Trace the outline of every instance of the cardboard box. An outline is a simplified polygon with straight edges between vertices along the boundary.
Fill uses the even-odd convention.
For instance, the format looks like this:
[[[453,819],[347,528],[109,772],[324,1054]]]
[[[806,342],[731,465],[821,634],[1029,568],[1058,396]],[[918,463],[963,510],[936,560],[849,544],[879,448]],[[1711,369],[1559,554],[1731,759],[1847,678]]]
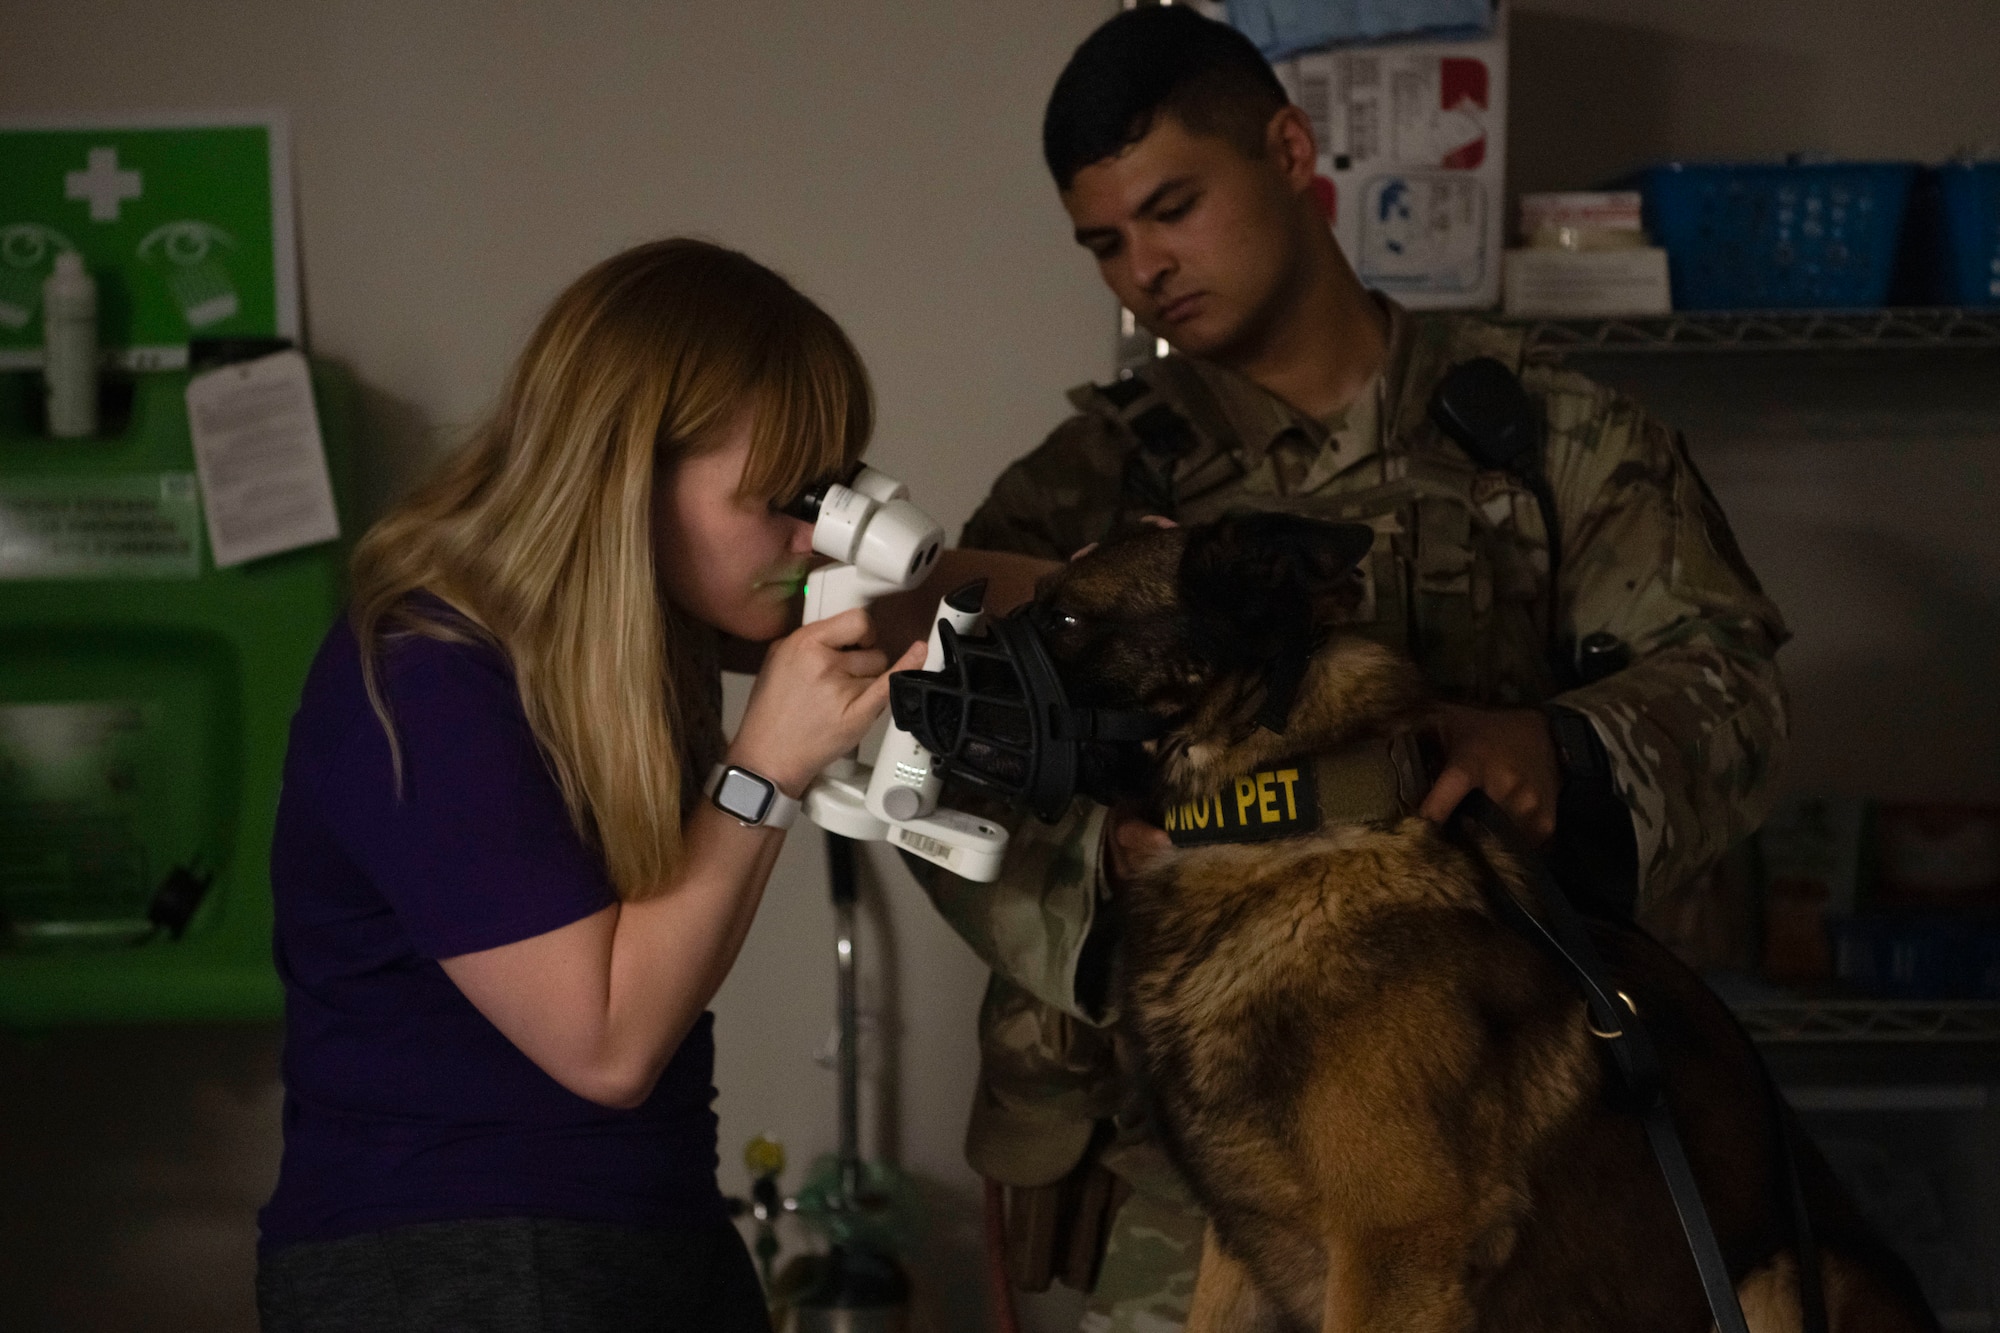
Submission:
[[[1504,262],[1505,312],[1510,317],[1565,318],[1610,317],[1668,314],[1672,310],[1667,255],[1663,248],[1634,246],[1621,249],[1571,250],[1556,248],[1528,248],[1508,251]]]
[[[1298,56],[1275,66],[1282,84],[1312,122],[1320,153],[1321,197],[1336,237],[1364,283],[1415,309],[1492,307],[1499,299],[1504,238],[1504,175],[1507,75],[1507,12],[1501,5],[1493,34],[1475,40],[1406,42],[1342,48]]]
[[[1520,199],[1522,238],[1532,244],[1537,233],[1643,233],[1642,195],[1635,191],[1573,191],[1524,194]]]
[[[1761,974],[1768,980],[1785,983],[1826,981],[1833,976],[1836,962],[1828,923],[1852,915],[1858,900],[1866,803],[1852,798],[1793,796],[1783,801],[1755,836],[1762,865],[1764,912]]]

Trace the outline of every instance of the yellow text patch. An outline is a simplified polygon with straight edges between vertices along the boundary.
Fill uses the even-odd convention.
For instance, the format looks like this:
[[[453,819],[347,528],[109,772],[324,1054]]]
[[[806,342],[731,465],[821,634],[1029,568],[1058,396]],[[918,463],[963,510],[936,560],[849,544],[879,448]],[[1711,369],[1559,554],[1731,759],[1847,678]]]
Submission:
[[[1224,842],[1253,842],[1295,836],[1316,830],[1320,822],[1320,807],[1312,762],[1288,760],[1228,781],[1217,790],[1190,800],[1169,803],[1162,813],[1162,823],[1175,845],[1186,846]]]

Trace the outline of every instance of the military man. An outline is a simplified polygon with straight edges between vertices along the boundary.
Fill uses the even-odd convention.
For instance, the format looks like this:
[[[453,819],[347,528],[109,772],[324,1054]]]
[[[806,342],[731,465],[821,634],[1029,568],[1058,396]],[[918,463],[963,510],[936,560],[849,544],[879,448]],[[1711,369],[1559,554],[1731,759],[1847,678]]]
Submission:
[[[1772,655],[1786,636],[1677,435],[1618,394],[1525,354],[1518,331],[1461,317],[1416,318],[1361,286],[1311,198],[1316,154],[1309,122],[1242,36],[1177,6],[1128,10],[1087,38],[1057,81],[1044,122],[1044,153],[1076,235],[1123,306],[1174,351],[1115,384],[1074,391],[1075,415],[1001,476],[964,531],[963,545],[1058,559],[1152,514],[1192,523],[1244,506],[1371,524],[1377,535],[1354,628],[1411,653],[1436,689],[1443,767],[1419,813],[1442,820],[1473,787],[1483,789],[1546,849],[1573,896],[1592,910],[1628,913],[1705,868],[1767,813],[1785,743],[1784,697]],[[1079,799],[1056,826],[1020,821],[1002,882],[983,887],[917,866],[937,906],[994,970],[980,1019],[982,1077],[967,1141],[973,1166],[1006,1189],[1010,1269],[1030,1289],[1059,1277],[1090,1292],[1089,1333],[1162,1333],[1183,1323],[1203,1229],[1198,1209],[1151,1136],[1120,1062],[1111,988],[1120,875],[1163,843],[1162,832]],[[1525,391],[1542,445],[1523,452],[1481,442],[1481,402],[1453,403],[1454,369],[1490,357]]]

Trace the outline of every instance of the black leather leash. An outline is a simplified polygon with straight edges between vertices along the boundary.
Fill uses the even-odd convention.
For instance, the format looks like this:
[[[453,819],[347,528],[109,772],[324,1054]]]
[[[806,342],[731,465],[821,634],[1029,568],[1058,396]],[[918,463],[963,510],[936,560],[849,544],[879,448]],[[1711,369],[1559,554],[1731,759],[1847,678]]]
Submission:
[[[1666,1101],[1659,1057],[1629,996],[1611,988],[1604,965],[1579,914],[1508,817],[1481,791],[1473,790],[1455,812],[1497,839],[1531,874],[1548,923],[1526,910],[1504,890],[1494,895],[1501,912],[1515,928],[1552,953],[1575,975],[1584,992],[1592,1033],[1607,1043],[1633,1109],[1639,1115],[1683,1228],[1719,1333],[1748,1333],[1748,1327],[1709,1215]],[[1790,1143],[1781,1135],[1778,1148],[1789,1157]]]
[[[1792,1213],[1794,1225],[1793,1241],[1799,1268],[1802,1333],[1828,1333],[1829,1327],[1819,1250],[1810,1220],[1800,1174],[1796,1130],[1787,1113],[1788,1107],[1760,1057],[1759,1061],[1773,1114],[1777,1141],[1784,1158],[1786,1199]]]

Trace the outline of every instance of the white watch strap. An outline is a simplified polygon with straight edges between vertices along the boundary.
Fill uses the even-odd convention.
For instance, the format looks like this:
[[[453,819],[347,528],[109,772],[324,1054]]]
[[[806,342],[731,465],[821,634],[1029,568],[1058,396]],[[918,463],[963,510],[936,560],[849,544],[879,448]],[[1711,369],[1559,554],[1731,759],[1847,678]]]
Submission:
[[[801,809],[801,802],[787,795],[773,783],[772,788],[772,802],[759,826],[783,830],[789,828],[794,822]]]
[[[801,808],[800,801],[789,796],[773,781],[741,765],[718,763],[712,768],[704,787],[704,794],[713,800],[725,773],[731,768],[756,777],[768,785],[770,792],[770,802],[761,819],[754,821],[743,820],[732,812],[727,811],[748,827],[764,827],[783,830],[792,826]]]

